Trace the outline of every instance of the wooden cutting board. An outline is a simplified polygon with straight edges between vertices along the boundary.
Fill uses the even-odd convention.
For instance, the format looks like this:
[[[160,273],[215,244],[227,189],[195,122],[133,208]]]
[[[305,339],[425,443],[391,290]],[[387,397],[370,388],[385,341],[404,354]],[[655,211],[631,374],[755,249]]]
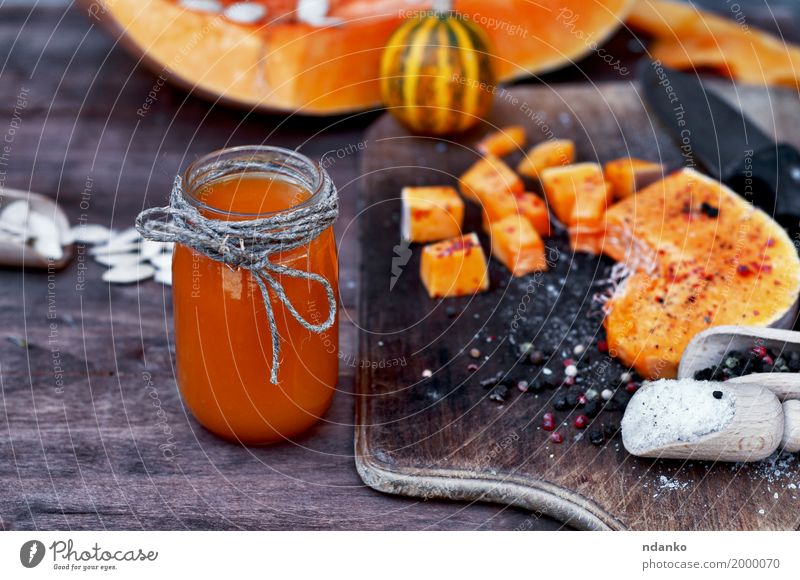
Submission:
[[[617,387],[624,369],[595,346],[604,337],[601,308],[595,298],[607,288],[612,264],[609,260],[571,252],[563,231],[546,241],[556,265],[546,273],[514,280],[493,260],[490,267],[491,291],[475,297],[436,301],[428,298],[418,276],[420,246],[412,246],[408,264],[400,238],[400,190],[404,185],[451,184],[477,157],[470,145],[490,128],[488,124],[459,141],[412,137],[387,115],[370,127],[364,145],[361,208],[360,360],[347,362],[359,366],[356,441],[356,465],[365,483],[381,491],[419,497],[500,502],[544,513],[581,529],[704,530],[796,529],[800,523],[800,462],[795,455],[776,456],[752,465],[641,459],[626,454],[618,434],[599,447],[588,442],[588,432],[602,424],[610,435],[621,418],[621,411],[605,410],[585,432],[573,428],[570,411],[556,412],[565,441],[554,445],[540,426],[543,412],[553,411],[553,401],[569,392]],[[604,161],[626,155],[658,160],[675,169],[685,163],[683,154],[644,109],[636,84],[520,87],[499,95],[490,122],[496,126],[524,123],[532,144],[556,136],[575,140],[578,159]],[[799,145],[797,94],[720,84],[716,86],[780,139]],[[534,383],[563,375],[563,362],[579,343],[587,348],[580,361],[582,385],[523,393],[512,386],[504,403],[493,401],[479,382],[501,370]],[[517,364],[517,345],[526,341],[555,354],[547,377],[538,366]],[[481,231],[478,208],[468,203],[465,231]],[[468,354],[475,347],[482,352],[477,361]],[[471,373],[469,363],[479,363],[482,368]],[[515,166],[521,153],[508,157]]]

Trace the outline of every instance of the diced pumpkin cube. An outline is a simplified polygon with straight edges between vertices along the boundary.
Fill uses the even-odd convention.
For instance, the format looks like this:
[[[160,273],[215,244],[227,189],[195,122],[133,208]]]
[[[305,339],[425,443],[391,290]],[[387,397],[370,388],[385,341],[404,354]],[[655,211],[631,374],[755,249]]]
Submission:
[[[520,125],[516,125],[503,128],[487,135],[477,143],[476,147],[479,152],[485,155],[493,155],[499,157],[506,155],[525,146],[527,139],[526,133],[524,127]]]
[[[516,215],[518,212],[518,199],[516,195],[507,191],[499,190],[480,194],[479,201],[482,207],[484,216],[490,222],[494,222],[510,215]]]
[[[445,239],[460,235],[464,214],[464,202],[453,187],[444,186],[434,187],[404,187],[401,193],[402,203],[402,235],[407,241],[425,243]]]
[[[605,234],[605,229],[602,227],[570,226],[568,230],[570,246],[574,252],[583,252],[598,255],[602,252]]]
[[[428,293],[431,298],[471,295],[488,290],[489,282],[486,257],[476,234],[472,233],[425,246],[422,253],[420,275]]]
[[[558,219],[565,225],[570,225],[577,197],[578,192],[600,190],[605,194],[606,188],[601,167],[595,163],[581,163],[577,164],[550,168],[544,170],[541,177],[542,185],[551,209]]]
[[[657,163],[629,157],[625,157],[607,162],[604,167],[605,180],[611,185],[614,198],[618,200],[623,199],[633,194],[637,191],[664,178],[664,167]]]
[[[611,200],[611,188],[607,183],[603,183],[596,187],[587,187],[576,190],[576,197],[571,216],[568,222],[568,226],[577,226],[585,228],[599,228],[604,217],[607,208]]]
[[[535,179],[540,179],[542,172],[548,168],[572,164],[574,162],[575,150],[575,145],[571,140],[561,139],[556,139],[542,142],[536,145],[529,150],[517,167],[517,171],[524,176]]]
[[[483,228],[486,233],[490,233],[491,224],[509,216],[523,215],[541,236],[550,236],[550,223],[549,216],[545,202],[538,196],[532,193],[512,194],[505,193],[486,195],[482,196],[483,206]]]
[[[532,193],[526,193],[517,196],[517,200],[519,211],[523,216],[525,216],[540,236],[549,237],[551,233],[549,216],[546,204],[540,197]]]
[[[519,176],[506,164],[500,159],[492,155],[487,155],[479,160],[465,173],[460,177],[460,185],[461,193],[468,199],[478,202],[482,193],[502,191],[509,191],[513,193],[520,193],[524,190],[524,186]]]
[[[547,264],[544,249],[544,244],[541,238],[528,220],[520,215],[507,217],[491,224],[492,255],[507,267],[515,278],[536,271],[543,271],[547,269]]]

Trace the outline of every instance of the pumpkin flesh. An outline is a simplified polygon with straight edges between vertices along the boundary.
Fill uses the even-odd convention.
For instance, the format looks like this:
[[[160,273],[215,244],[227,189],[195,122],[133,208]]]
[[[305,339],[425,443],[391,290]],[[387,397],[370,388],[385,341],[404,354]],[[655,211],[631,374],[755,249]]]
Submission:
[[[675,377],[681,354],[691,338],[708,327],[729,324],[768,326],[781,323],[793,312],[800,287],[800,261],[791,240],[783,229],[767,215],[718,182],[688,168],[673,174],[609,208],[606,214],[606,231],[602,251],[616,261],[622,262],[632,273],[620,286],[607,304],[606,326],[610,353],[634,368],[647,379]]]
[[[379,68],[382,51],[391,34],[406,19],[430,8],[431,2],[411,4],[402,0],[332,0],[329,16],[341,20],[341,25],[316,27],[296,21],[293,12],[297,2],[285,0],[258,0],[269,9],[267,17],[255,25],[240,25],[217,15],[185,9],[172,0],[79,0],[86,10],[122,41],[123,46],[157,73],[168,71],[169,80],[199,94],[241,106],[324,115],[361,110],[380,104]],[[457,0],[453,7],[486,31],[493,49],[498,80],[505,81],[557,68],[576,60],[592,49],[584,39],[590,37],[598,44],[618,28],[634,0],[541,0],[534,2],[515,0],[493,3],[475,0]]]

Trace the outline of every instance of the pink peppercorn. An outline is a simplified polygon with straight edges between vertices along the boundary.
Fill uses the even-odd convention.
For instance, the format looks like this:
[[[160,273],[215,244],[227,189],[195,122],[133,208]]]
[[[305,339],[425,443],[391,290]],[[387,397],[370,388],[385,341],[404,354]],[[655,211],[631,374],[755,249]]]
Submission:
[[[589,418],[585,415],[579,415],[575,418],[574,425],[577,429],[583,429],[587,427],[589,423]]]
[[[550,435],[550,441],[556,444],[560,444],[563,442],[563,438],[561,434],[557,432],[555,432]]]

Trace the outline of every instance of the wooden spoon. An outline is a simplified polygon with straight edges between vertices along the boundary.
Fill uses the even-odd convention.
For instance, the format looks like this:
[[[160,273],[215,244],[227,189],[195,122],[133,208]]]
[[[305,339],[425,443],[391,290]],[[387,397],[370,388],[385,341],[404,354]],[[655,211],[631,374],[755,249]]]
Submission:
[[[51,260],[37,252],[31,245],[10,235],[0,231],[0,266],[19,266],[60,269],[68,263],[72,256],[72,244],[68,238],[70,234],[70,224],[63,210],[52,199],[37,193],[7,188],[0,188],[0,208],[4,208],[11,203],[18,200],[27,201],[31,210],[43,216],[52,217],[58,232],[64,254],[57,260]]]
[[[728,461],[756,461],[767,457],[780,448],[789,452],[800,452],[800,401],[788,401],[782,404],[770,390],[753,384],[732,385],[728,382],[682,380],[663,380],[646,384],[632,397],[621,423],[623,444],[631,454],[644,457]]]
[[[720,326],[710,328],[696,335],[687,346],[680,361],[677,378],[694,378],[697,371],[720,364],[730,352],[747,350],[755,346],[763,346],[781,355],[800,351],[800,332],[770,328],[750,326]],[[793,399],[800,399],[800,374],[796,373],[755,373],[730,379],[727,384],[757,385],[769,389],[782,401]]]
[[[800,333],[772,328],[736,326],[720,326],[708,329],[692,339],[681,357],[677,381],[664,380],[647,384],[635,394],[628,406],[622,424],[623,443],[628,451],[635,455],[649,457],[735,461],[753,461],[765,458],[779,449],[789,452],[800,452],[800,373],[756,373],[720,382],[692,380],[697,371],[720,364],[732,352],[763,346],[779,354],[800,352]]]

